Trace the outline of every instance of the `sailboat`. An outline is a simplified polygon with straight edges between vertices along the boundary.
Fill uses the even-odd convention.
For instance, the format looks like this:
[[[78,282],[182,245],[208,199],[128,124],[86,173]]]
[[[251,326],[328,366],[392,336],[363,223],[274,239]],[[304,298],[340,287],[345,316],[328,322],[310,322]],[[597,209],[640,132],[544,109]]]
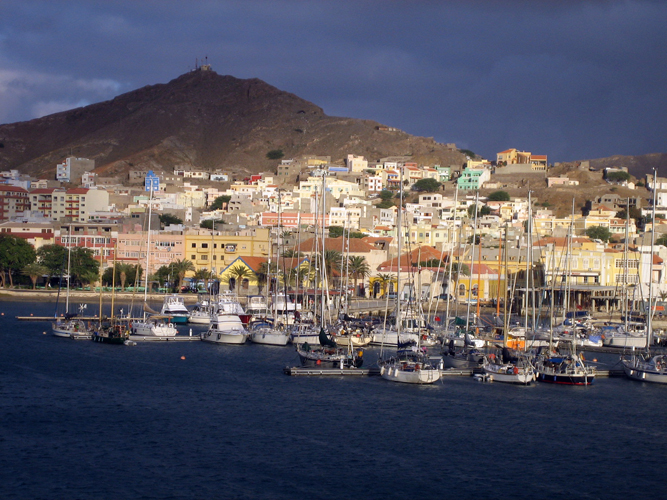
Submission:
[[[173,337],[178,333],[170,318],[165,314],[158,314],[149,307],[147,301],[147,295],[149,286],[148,277],[149,279],[150,245],[151,230],[150,226],[152,213],[152,195],[154,188],[150,181],[149,175],[147,178],[147,187],[150,191],[149,204],[149,210],[147,226],[147,237],[146,264],[144,288],[143,320],[133,322],[130,326],[132,335],[152,337]]]
[[[558,350],[555,348],[553,335],[554,327],[553,311],[555,311],[554,304],[556,274],[553,272],[550,302],[550,331],[548,352],[538,353],[535,362],[536,379],[541,382],[568,385],[589,385],[593,384],[596,372],[595,367],[586,365],[582,356],[577,351],[577,340],[576,332],[573,333],[570,345],[570,351],[563,354],[559,352],[565,342],[560,343]],[[572,218],[568,235],[568,244],[565,252],[567,265],[566,289],[570,285],[571,277],[571,261],[570,257],[574,230],[574,201],[573,199]],[[569,297],[568,292],[565,297]],[[564,307],[565,312],[568,307]]]
[[[440,370],[431,364],[426,352],[420,345],[421,336],[417,334],[417,340],[415,344],[408,345],[403,347],[398,343],[401,336],[401,329],[403,325],[401,310],[400,283],[401,266],[402,234],[403,189],[402,174],[403,170],[401,167],[400,186],[400,200],[397,215],[398,255],[397,281],[399,289],[396,308],[396,329],[397,349],[395,355],[387,358],[380,357],[378,364],[382,378],[395,382],[413,384],[430,384],[440,380]]]
[[[503,346],[500,353],[490,353],[485,356],[482,366],[485,375],[492,380],[505,383],[528,385],[535,380],[535,375],[534,368],[530,361],[525,354],[508,348],[509,320],[509,315],[506,310],[504,315],[503,338]],[[527,309],[528,301],[528,287],[526,287],[526,298],[525,303]],[[531,230],[530,223],[530,210],[528,220],[528,235]],[[527,252],[531,252],[531,246],[527,243]],[[527,269],[530,264],[528,262]]]
[[[105,318],[102,314],[102,287],[100,286],[100,296],[99,319],[99,323],[93,331],[90,339],[95,342],[108,344],[121,345],[134,345],[134,342],[129,340],[130,332],[130,328],[126,322],[114,317],[115,283],[115,268],[117,251],[115,249],[114,256],[112,278],[111,313],[110,318]],[[102,266],[100,266],[100,284],[101,286],[101,270]]]
[[[627,377],[633,380],[663,384],[667,384],[667,355],[663,354],[652,354],[651,349],[653,332],[652,323],[654,311],[653,296],[653,254],[655,243],[655,220],[657,181],[657,171],[654,169],[654,174],[652,220],[652,226],[650,254],[648,260],[649,270],[648,287],[649,285],[648,298],[647,323],[646,334],[646,347],[644,353],[636,354],[634,347],[631,355],[621,359],[624,371]]]
[[[78,315],[69,313],[70,283],[71,275],[70,271],[71,263],[71,227],[68,232],[67,261],[67,275],[66,298],[66,305],[63,319],[57,317],[58,302],[56,300],[56,317],[54,323],[52,323],[52,332],[55,336],[76,339],[90,339],[91,331],[81,319],[75,317]],[[87,306],[86,304],[80,304],[79,309],[79,316],[83,315],[83,313]],[[59,289],[58,298],[60,293],[60,284],[62,281],[62,270],[59,282]]]

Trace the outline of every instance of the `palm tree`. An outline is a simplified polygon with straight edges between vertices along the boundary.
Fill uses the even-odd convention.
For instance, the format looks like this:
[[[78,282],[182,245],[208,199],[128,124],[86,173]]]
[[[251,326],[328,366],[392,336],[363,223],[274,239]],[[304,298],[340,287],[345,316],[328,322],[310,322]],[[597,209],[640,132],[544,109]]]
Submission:
[[[209,281],[211,277],[211,272],[206,268],[201,268],[194,272],[193,278],[197,280],[197,282],[202,281],[204,281],[205,287],[208,291],[208,287]]]
[[[332,280],[333,271],[340,271],[341,257],[341,252],[334,250],[324,250],[324,268],[326,272],[327,279]],[[327,286],[324,283],[323,286]]]
[[[180,290],[182,286],[183,279],[185,278],[186,273],[191,271],[195,271],[195,267],[191,260],[184,259],[174,260],[170,265],[171,271],[174,275],[178,276],[178,290]]]
[[[268,261],[263,261],[260,265],[258,269],[254,272],[257,282],[258,292],[261,296],[264,287],[267,283],[269,273]]]
[[[42,265],[35,262],[27,265],[22,269],[22,275],[29,276],[33,284],[33,290],[37,289],[36,288],[36,283],[38,278],[43,275],[48,275],[49,271],[47,267]]]
[[[249,268],[241,264],[238,264],[227,271],[223,277],[223,282],[227,283],[231,283],[231,280],[234,279],[236,284],[237,282],[240,286],[243,282],[243,280],[252,278],[255,274]]]
[[[121,263],[116,265],[116,272],[119,273],[119,278],[121,285],[121,290],[125,290],[125,284],[127,280],[128,276],[133,270],[133,265],[125,263]]]
[[[379,282],[381,287],[382,295],[382,296],[386,296],[387,290],[389,283],[390,283],[395,280],[395,276],[392,274],[388,274],[384,273],[386,274],[379,274],[377,275],[377,279]]]
[[[295,258],[304,255],[300,252],[291,249],[289,250],[285,250],[282,255],[283,258]]]
[[[355,296],[357,293],[357,283],[359,278],[363,279],[362,280],[370,274],[370,268],[363,256],[350,256],[348,260],[348,264],[349,268],[348,270],[354,281]]]

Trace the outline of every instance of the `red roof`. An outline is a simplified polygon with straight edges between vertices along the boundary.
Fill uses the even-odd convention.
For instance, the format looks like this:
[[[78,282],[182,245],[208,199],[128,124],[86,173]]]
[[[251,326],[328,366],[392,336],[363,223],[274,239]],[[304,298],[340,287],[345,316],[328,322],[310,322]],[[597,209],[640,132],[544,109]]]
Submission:
[[[20,192],[27,193],[29,192],[25,189],[17,186],[9,185],[0,185],[0,191],[7,192]]]

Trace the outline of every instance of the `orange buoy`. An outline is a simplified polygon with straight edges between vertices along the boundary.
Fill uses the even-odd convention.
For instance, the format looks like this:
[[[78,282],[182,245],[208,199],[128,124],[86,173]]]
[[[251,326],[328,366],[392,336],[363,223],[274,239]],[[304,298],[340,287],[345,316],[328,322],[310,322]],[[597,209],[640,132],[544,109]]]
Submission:
[[[182,357],[179,359],[184,360],[187,358],[185,356],[180,356]]]

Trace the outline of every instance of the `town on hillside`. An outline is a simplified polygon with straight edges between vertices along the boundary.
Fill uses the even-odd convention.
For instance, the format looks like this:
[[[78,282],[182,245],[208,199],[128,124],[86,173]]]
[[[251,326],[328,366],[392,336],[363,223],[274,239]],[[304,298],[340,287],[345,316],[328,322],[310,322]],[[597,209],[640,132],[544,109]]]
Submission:
[[[242,295],[267,293],[267,276],[274,274],[289,293],[320,285],[316,274],[301,271],[312,268],[315,254],[328,253],[334,286],[349,298],[418,297],[425,300],[446,297],[460,302],[497,303],[508,289],[555,288],[566,282],[578,308],[617,311],[628,289],[635,302],[647,297],[650,284],[654,297],[667,298],[664,263],[667,256],[667,179],[651,175],[635,182],[625,168],[608,168],[595,173],[606,188],[565,216],[537,198],[509,196],[512,189],[526,184],[553,190],[577,185],[576,176],[554,175],[546,156],[510,149],[498,153],[495,162],[469,156],[465,165],[419,165],[408,156],[371,160],[351,154],[341,163],[322,155],[283,160],[279,150],[266,154],[277,161],[276,171],[236,180],[234,172],[189,169],[130,171],[127,178],[104,178],[94,173],[94,160],[70,157],[57,166],[55,180],[31,179],[15,170],[0,172],[0,237],[3,286],[52,287],[63,267],[54,257],[54,248],[74,250],[96,262],[99,273],[89,268],[70,272],[77,285],[141,287],[144,281],[152,288],[192,291],[215,282]],[[638,194],[628,197],[617,194],[619,186]],[[124,270],[121,278],[113,279],[112,265]],[[20,239],[26,245],[7,250]],[[398,208],[402,201],[403,209],[398,228]],[[148,280],[140,277],[148,265]],[[589,171],[585,161],[576,168]]]

